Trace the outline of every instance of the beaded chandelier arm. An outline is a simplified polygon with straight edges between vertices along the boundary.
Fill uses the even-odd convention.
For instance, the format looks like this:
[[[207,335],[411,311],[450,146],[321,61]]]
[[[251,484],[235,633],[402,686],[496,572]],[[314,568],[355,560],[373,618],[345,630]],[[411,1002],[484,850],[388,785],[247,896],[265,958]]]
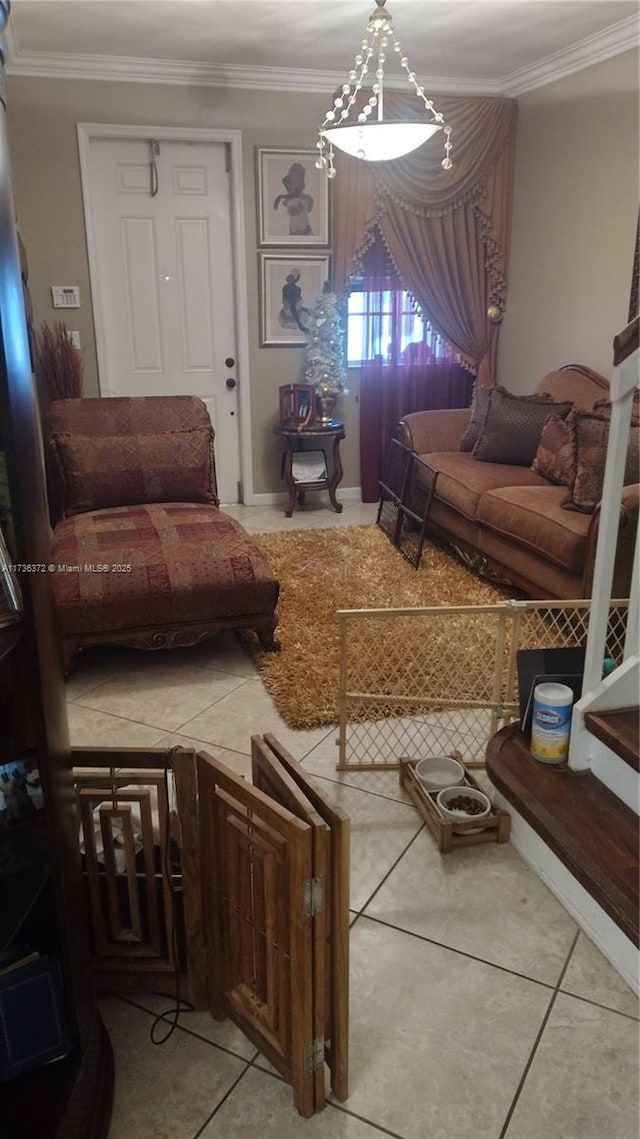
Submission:
[[[419,84],[399,41],[392,32],[392,20],[384,6],[387,0],[376,0],[376,8],[370,17],[367,29],[367,38],[363,39],[348,78],[320,126],[317,143],[318,157],[315,164],[318,169],[325,169],[329,178],[335,177],[333,146],[337,146],[355,157],[369,161],[386,160],[408,153],[419,146],[437,131],[443,130],[445,138],[443,168],[448,171],[452,166],[451,127],[445,124],[443,114],[436,111],[433,102]],[[384,67],[390,38],[409,83],[431,117],[423,122],[389,122],[384,120]],[[357,115],[357,123],[349,122],[350,115],[367,78],[371,61],[377,52],[377,67],[370,97]],[[377,121],[371,121],[371,116],[377,107]]]

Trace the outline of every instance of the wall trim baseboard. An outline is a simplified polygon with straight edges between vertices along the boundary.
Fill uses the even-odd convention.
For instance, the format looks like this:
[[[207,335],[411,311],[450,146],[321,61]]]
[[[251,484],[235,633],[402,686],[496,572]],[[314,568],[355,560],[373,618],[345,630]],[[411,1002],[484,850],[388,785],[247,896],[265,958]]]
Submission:
[[[265,493],[247,495],[244,504],[248,506],[262,506],[277,505],[286,503],[289,497],[288,492],[269,492]],[[338,499],[348,501],[357,500],[361,499],[361,487],[340,487],[337,493]],[[323,495],[326,499],[327,506],[330,506],[327,491],[315,491],[311,493]]]

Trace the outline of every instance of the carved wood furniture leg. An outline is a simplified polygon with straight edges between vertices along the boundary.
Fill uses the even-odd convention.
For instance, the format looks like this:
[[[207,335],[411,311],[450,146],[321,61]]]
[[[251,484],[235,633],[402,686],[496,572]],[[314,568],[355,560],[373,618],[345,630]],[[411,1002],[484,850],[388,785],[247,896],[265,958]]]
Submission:
[[[337,500],[335,492],[343,476],[343,470],[340,457],[340,442],[343,435],[335,435],[333,442],[333,473],[328,487],[331,504],[336,512],[342,512],[343,506]]]
[[[286,451],[284,459],[284,475],[287,485],[289,493],[289,500],[285,512],[285,517],[291,518],[295,507],[296,499],[296,489],[292,471],[293,446],[291,440],[286,440]]]

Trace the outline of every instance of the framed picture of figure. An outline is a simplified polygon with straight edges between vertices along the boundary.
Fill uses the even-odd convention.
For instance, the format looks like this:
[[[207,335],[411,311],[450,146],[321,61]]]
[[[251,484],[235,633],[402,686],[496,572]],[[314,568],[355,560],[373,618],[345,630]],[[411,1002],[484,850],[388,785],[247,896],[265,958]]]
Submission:
[[[323,286],[329,275],[329,255],[308,254],[297,257],[281,254],[259,253],[260,307],[260,347],[304,345],[308,339],[307,319],[321,298]]]
[[[256,148],[257,203],[258,207],[258,246],[295,246],[320,247],[329,245],[329,184],[325,171],[316,169],[317,150],[272,149]]]

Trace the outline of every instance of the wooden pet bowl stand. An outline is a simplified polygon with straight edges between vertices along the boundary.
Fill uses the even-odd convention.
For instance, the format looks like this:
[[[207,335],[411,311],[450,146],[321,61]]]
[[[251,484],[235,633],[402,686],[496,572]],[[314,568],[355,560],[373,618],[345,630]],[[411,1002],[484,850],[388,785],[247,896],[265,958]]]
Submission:
[[[415,767],[419,760],[401,758],[400,763],[400,783],[405,789],[424,820],[436,841],[439,852],[446,853],[457,847],[490,842],[504,843],[508,841],[510,833],[510,817],[505,811],[494,809],[485,819],[480,820],[483,829],[478,832],[479,820],[471,816],[466,820],[454,823],[444,817],[439,808],[436,801],[437,792],[428,792],[415,773]],[[464,765],[465,776],[464,781],[460,786],[461,793],[465,786],[481,791],[482,789]]]

